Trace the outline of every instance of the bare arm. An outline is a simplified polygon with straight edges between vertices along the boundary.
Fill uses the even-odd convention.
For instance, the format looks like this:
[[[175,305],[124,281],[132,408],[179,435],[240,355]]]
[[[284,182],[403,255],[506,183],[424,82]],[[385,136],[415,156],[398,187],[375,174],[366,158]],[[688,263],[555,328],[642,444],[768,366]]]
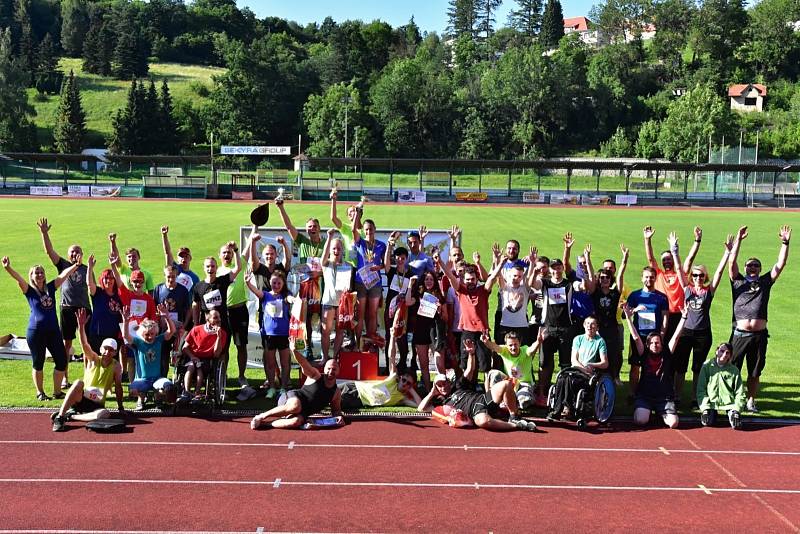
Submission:
[[[175,263],[168,235],[169,227],[165,225],[161,227],[162,244],[162,248],[165,256],[165,266],[171,266]]]
[[[487,348],[494,352],[499,353],[504,347],[493,342],[489,336],[485,334],[481,335],[481,340]]]
[[[109,258],[110,265],[113,276],[114,276],[117,288],[119,288],[124,285],[118,268],[119,262],[118,256],[110,255]]]
[[[116,241],[117,237],[117,233],[111,233],[108,235],[110,246],[110,253],[109,258],[115,258],[112,262],[112,264],[119,268],[121,264],[121,260],[118,249]]]
[[[93,254],[89,256],[87,267],[86,282],[89,290],[90,296],[94,296],[96,292],[97,288],[94,271],[94,267],[96,263],[94,255]]]
[[[281,246],[284,252],[284,266],[288,271],[291,267],[292,259],[291,251],[289,247],[288,243],[283,236],[277,236],[276,240]]]
[[[177,331],[177,327],[171,318],[169,312],[165,303],[162,303],[157,306],[157,315],[161,316],[166,320],[167,330],[164,337],[165,340],[171,340]]]
[[[655,258],[653,253],[652,242],[652,237],[655,232],[651,226],[646,226],[643,230],[644,241],[644,245],[646,257],[648,263],[652,268],[657,269],[658,265]]]
[[[114,375],[115,389],[115,396],[117,403],[118,412],[123,415],[124,411],[124,392],[122,384],[122,368],[120,363],[115,362],[115,371]]]
[[[327,230],[327,238],[324,246],[322,255],[321,260],[321,264],[326,267],[329,263],[329,258],[331,246],[331,243],[335,234],[335,229],[331,228]]]
[[[694,229],[694,241],[690,250],[684,262],[682,271],[684,275],[690,271],[698,253],[702,239],[702,230],[698,225]],[[676,264],[677,268],[680,264]]]
[[[76,312],[76,318],[78,325],[78,331],[79,341],[83,350],[84,359],[97,362],[98,357],[92,348],[89,342],[85,327],[89,320],[89,317],[85,309],[81,308]]]
[[[737,278],[739,274],[739,270],[737,260],[742,240],[746,238],[748,234],[746,225],[739,228],[739,229],[734,240],[733,246],[729,258],[729,277],[732,281]]]
[[[16,280],[22,292],[26,293],[29,287],[28,282],[18,273],[11,267],[11,263],[8,257],[6,256],[2,258],[2,264],[8,274],[15,280]]]
[[[629,257],[629,249],[624,246],[624,244],[620,244],[620,248],[622,253],[622,257],[620,266],[617,273],[616,281],[617,289],[622,293],[624,285],[624,274],[628,265]]]
[[[669,341],[669,350],[674,353],[675,349],[676,348],[683,331],[688,311],[689,310],[684,309],[682,313],[681,319],[678,324],[672,338]]]
[[[711,281],[710,288],[712,292],[716,291],[721,281],[722,275],[727,264],[733,243],[733,238],[731,234],[728,234],[727,238],[724,244],[724,249],[722,257]]]
[[[478,271],[479,276],[481,280],[486,280],[488,277],[488,273],[484,266],[482,265],[481,260],[481,256],[476,250],[473,254],[473,261]]]
[[[58,288],[68,279],[70,275],[78,269],[82,255],[77,255],[78,261],[72,264],[67,268],[62,271],[56,278],[54,282],[55,287]]]
[[[429,411],[433,406],[433,398],[438,395],[436,387],[432,387],[431,389],[425,397],[419,404],[416,409],[420,412],[425,412]]]
[[[455,292],[457,292],[460,285],[460,281],[457,277],[452,270],[449,265],[444,265],[439,257],[439,262],[436,262],[437,267],[443,271],[447,277],[449,281]]]
[[[644,353],[644,345],[636,327],[633,321],[633,312],[626,302],[623,306],[623,311],[629,331],[631,338],[633,339],[637,349],[637,353],[640,355]]]
[[[302,353],[294,348],[294,343],[293,341],[289,343],[296,360],[300,367],[303,374],[307,377],[312,380],[317,380],[321,377],[321,373],[313,366],[309,363]]]
[[[384,254],[383,263],[384,270],[387,275],[391,268],[394,249],[397,240],[400,236],[400,231],[392,231],[387,241],[386,249]]]
[[[572,269],[570,261],[571,249],[574,244],[574,239],[572,234],[573,233],[569,232],[563,236],[564,248],[562,256],[562,261],[564,265],[565,273],[569,273]]]
[[[688,287],[689,283],[687,279],[686,273],[681,267],[679,252],[678,238],[675,232],[670,232],[668,239],[669,248],[672,256],[673,262],[676,268],[680,284],[682,288]]]
[[[37,222],[41,235],[44,248],[46,253],[53,264],[57,264],[62,258],[54,251],[49,234],[50,226],[46,218],[40,218]]]
[[[245,252],[245,256],[247,259],[248,265],[251,271],[256,271],[260,265],[260,260],[256,251],[256,241],[260,240],[261,236],[258,232],[258,227],[254,224],[251,228],[251,232],[248,239]]]
[[[782,243],[780,249],[777,263],[773,267],[771,271],[771,277],[773,282],[777,281],[778,278],[785,267],[788,259],[790,238],[791,238],[791,229],[788,225],[784,225],[780,230],[779,235]]]
[[[361,219],[363,212],[363,207],[360,205],[358,205],[355,210],[355,215],[352,222],[351,226],[351,230],[354,243],[358,243],[361,238],[359,230],[361,227]]]
[[[341,230],[342,225],[342,221],[338,218],[337,209],[337,193],[335,189],[330,192],[330,219],[334,227]]]
[[[282,200],[280,201],[276,200],[275,204],[278,209],[283,225],[284,225],[293,241],[297,239],[298,232],[296,228],[292,223],[286,211]]]
[[[501,279],[500,273],[506,260],[506,257],[501,257],[500,261],[493,268],[491,273],[487,277],[484,285],[487,291],[491,291],[494,284],[498,279]],[[504,279],[500,284],[504,283]]]
[[[248,270],[246,274],[244,279],[247,286],[250,290],[256,297],[256,298],[260,300],[263,298],[264,292],[259,288],[255,284],[254,276],[252,271]]]
[[[463,341],[464,347],[467,353],[467,365],[464,374],[465,378],[470,381],[474,381],[475,380],[477,368],[476,367],[476,356],[475,345],[472,340],[467,339]]]
[[[130,321],[130,311],[128,306],[123,306],[121,313],[123,320],[123,324],[122,329],[123,333],[123,337],[127,345],[131,345],[133,342],[133,338],[130,333],[130,327],[129,329]]]

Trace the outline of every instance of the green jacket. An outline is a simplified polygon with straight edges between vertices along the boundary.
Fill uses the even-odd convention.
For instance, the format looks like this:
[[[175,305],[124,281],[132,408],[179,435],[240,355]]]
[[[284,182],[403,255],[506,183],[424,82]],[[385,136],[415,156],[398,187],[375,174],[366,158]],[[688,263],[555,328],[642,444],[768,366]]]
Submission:
[[[743,411],[746,401],[746,393],[739,369],[734,365],[730,363],[724,366],[718,365],[715,357],[705,362],[699,373],[697,388],[697,402],[701,411],[710,409],[719,410],[730,410]]]

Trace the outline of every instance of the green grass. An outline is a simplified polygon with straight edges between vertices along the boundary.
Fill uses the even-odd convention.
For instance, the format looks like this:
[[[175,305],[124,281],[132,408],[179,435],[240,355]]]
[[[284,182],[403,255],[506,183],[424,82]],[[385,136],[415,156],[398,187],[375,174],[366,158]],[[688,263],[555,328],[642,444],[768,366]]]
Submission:
[[[800,215],[793,211],[764,211],[721,209],[674,210],[610,208],[493,207],[456,204],[450,206],[368,205],[367,210],[380,229],[407,228],[425,223],[429,228],[445,228],[457,222],[463,229],[463,244],[468,256],[477,249],[488,262],[491,242],[517,238],[525,249],[534,242],[543,254],[554,256],[561,254],[561,236],[568,231],[575,233],[578,248],[591,241],[596,265],[607,257],[619,259],[619,242],[631,247],[631,262],[626,281],[631,288],[638,287],[641,267],[645,264],[641,228],[648,224],[656,227],[655,250],[665,250],[668,231],[677,230],[686,251],[691,239],[691,228],[697,224],[704,228],[703,246],[697,260],[713,270],[719,261],[724,236],[744,223],[750,226],[750,236],[743,245],[742,257],[759,256],[767,267],[775,261],[778,249],[777,229],[782,223],[800,227]],[[196,270],[204,256],[217,255],[219,244],[238,237],[238,226],[246,224],[254,203],[44,199],[20,199],[0,199],[4,225],[0,240],[0,255],[9,255],[15,268],[24,274],[32,263],[45,264],[48,280],[56,274],[44,254],[35,221],[40,216],[48,217],[53,227],[51,234],[55,248],[64,255],[69,244],[79,242],[87,252],[104,258],[108,250],[107,233],[117,231],[121,248],[136,246],[141,250],[143,266],[157,272],[162,260],[159,227],[169,224],[172,244],[192,247]],[[797,305],[800,300],[800,260],[793,256],[772,294],[770,308],[770,345],[760,404],[767,416],[797,415],[800,410],[800,396],[796,385],[800,371],[794,328]],[[28,362],[0,361],[0,406],[34,406]],[[15,283],[6,275],[0,274],[0,331],[24,335],[29,310]],[[712,309],[715,343],[727,339],[730,331],[731,299],[728,282],[723,281]],[[286,208],[298,227],[309,216],[319,217],[325,226],[328,210],[327,205],[291,203]],[[256,369],[248,372],[254,383],[264,375]],[[273,210],[271,225],[280,225]],[[622,401],[619,414],[630,410]]]
[[[81,94],[83,108],[86,114],[90,145],[97,147],[105,146],[104,139],[112,133],[112,118],[118,109],[124,107],[130,82],[86,73],[81,70],[82,60],[73,58],[63,58],[60,62],[60,69],[65,73],[74,71]],[[210,67],[169,63],[151,63],[149,76],[154,79],[159,87],[162,79],[167,79],[173,100],[188,100],[195,104],[202,103],[205,99],[194,92],[191,86],[193,82],[203,84],[210,90],[212,85],[211,76],[221,74],[225,69]],[[48,96],[43,102],[37,98],[35,89],[29,89],[29,100],[37,114],[34,120],[39,136],[38,141],[43,147],[52,144],[52,132],[59,100],[58,95]]]

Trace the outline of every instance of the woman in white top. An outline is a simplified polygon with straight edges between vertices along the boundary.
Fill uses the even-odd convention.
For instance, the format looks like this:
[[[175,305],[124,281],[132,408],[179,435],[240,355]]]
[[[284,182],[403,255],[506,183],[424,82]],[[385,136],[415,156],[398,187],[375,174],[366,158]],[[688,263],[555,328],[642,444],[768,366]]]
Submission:
[[[322,329],[322,354],[325,361],[329,360],[330,338],[331,332],[335,331],[334,350],[334,357],[338,352],[342,343],[342,331],[336,325],[338,309],[344,294],[352,291],[354,271],[352,265],[344,261],[344,248],[342,239],[333,237],[337,231],[331,228],[326,231],[328,236],[322,256],[323,276],[324,281],[322,299],[323,316]]]

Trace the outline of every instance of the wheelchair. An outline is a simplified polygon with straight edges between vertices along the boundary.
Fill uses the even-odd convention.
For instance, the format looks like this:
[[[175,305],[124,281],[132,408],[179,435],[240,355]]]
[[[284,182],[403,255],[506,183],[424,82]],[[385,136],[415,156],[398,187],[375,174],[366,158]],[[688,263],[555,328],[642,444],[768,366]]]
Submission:
[[[578,430],[586,430],[589,421],[594,420],[601,424],[605,424],[612,417],[615,401],[615,384],[610,375],[597,372],[588,377],[580,368],[570,367],[559,372],[555,384],[551,386],[548,394],[547,405],[549,411],[548,420],[559,420],[563,417],[576,422]]]
[[[187,408],[194,414],[205,408],[212,416],[221,412],[226,396],[227,373],[225,363],[222,358],[215,358],[211,360],[211,369],[205,376],[205,394],[200,401],[192,400],[188,402],[180,400],[185,392],[184,379],[186,372],[186,364],[190,359],[181,353],[172,367],[172,378],[178,399],[173,406],[173,415],[177,414],[180,409]]]

